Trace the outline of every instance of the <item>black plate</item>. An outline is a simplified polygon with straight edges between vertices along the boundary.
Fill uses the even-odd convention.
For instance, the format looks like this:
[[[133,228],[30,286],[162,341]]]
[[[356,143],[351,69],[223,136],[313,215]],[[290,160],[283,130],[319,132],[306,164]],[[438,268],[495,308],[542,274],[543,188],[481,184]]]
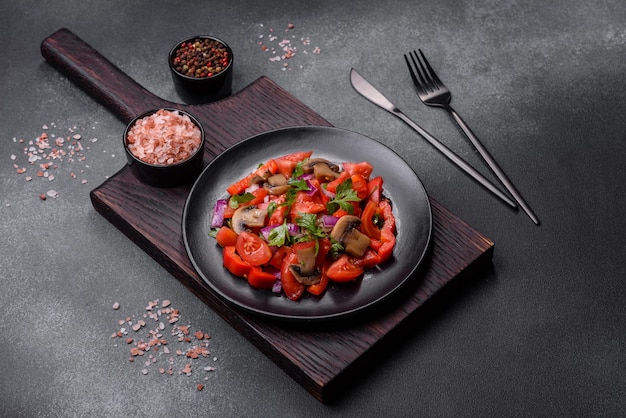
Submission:
[[[227,301],[249,312],[282,320],[308,321],[333,319],[362,312],[386,299],[408,282],[425,257],[432,233],[432,217],[430,203],[424,187],[411,167],[393,151],[376,141],[355,132],[330,127],[294,127],[267,132],[242,141],[221,154],[206,167],[192,188],[185,205],[182,222],[184,244],[193,266],[206,283]],[[334,162],[353,161],[369,161],[374,167],[373,176],[383,176],[385,193],[392,201],[398,232],[394,255],[380,270],[373,269],[366,272],[362,280],[349,284],[331,284],[320,298],[305,293],[297,303],[273,292],[254,289],[243,279],[231,275],[222,265],[222,250],[208,234],[214,201],[227,196],[226,187],[256,169],[259,163],[288,153],[313,150],[313,157],[322,157]]]

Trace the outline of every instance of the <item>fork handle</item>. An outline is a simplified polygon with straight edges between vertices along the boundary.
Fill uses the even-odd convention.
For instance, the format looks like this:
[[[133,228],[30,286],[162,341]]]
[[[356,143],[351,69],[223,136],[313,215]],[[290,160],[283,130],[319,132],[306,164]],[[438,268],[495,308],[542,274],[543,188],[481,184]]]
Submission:
[[[460,116],[451,106],[447,106],[447,110],[448,110],[479,153],[496,176],[504,186],[511,194],[519,205],[535,224],[539,225],[540,221],[518,191],[499,166],[491,155],[474,134],[468,125],[463,120]]]
[[[423,137],[433,146],[461,169],[473,178],[483,186],[510,206],[517,209],[517,204],[496,187],[487,179],[483,176],[468,163],[441,142],[431,135],[398,109],[394,107],[391,112],[402,120]]]

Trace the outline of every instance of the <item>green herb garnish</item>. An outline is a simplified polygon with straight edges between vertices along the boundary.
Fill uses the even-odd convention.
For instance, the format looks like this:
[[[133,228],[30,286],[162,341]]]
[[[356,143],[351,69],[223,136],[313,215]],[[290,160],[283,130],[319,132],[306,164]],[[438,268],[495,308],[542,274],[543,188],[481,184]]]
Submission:
[[[312,214],[298,212],[296,222],[297,225],[304,229],[303,233],[311,236],[317,238],[323,238],[327,236],[323,230],[317,223],[317,214]]]
[[[272,216],[273,212],[277,209],[277,205],[275,201],[270,201],[267,207],[267,216],[270,217]]]
[[[282,225],[276,227],[271,230],[268,235],[268,244],[271,246],[281,247],[287,244],[289,240],[289,233],[288,226],[285,220]]]
[[[354,208],[350,202],[357,202],[362,200],[358,198],[356,191],[352,187],[352,180],[349,177],[337,186],[336,190],[335,197],[327,203],[327,210],[330,215],[339,209],[342,209],[348,212],[349,214],[353,214]]]
[[[250,201],[254,199],[256,197],[251,193],[247,192],[239,195],[233,195],[229,200],[229,205],[232,209],[236,209],[238,208],[240,204],[249,202]]]

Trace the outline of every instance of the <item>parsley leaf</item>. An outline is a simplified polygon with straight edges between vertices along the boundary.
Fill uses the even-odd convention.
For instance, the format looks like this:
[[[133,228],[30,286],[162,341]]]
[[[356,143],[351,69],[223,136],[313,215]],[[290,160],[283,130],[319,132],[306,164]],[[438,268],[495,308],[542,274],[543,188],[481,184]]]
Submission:
[[[277,209],[277,205],[276,202],[272,201],[268,203],[267,210],[267,216],[270,217],[272,216],[273,212]]]
[[[303,166],[306,160],[305,161],[301,161],[297,163],[292,174],[292,178],[298,178],[304,174],[304,171]]]
[[[331,238],[331,248],[329,252],[330,253],[332,258],[336,259],[340,257],[344,250],[344,248],[342,244],[335,240]]]
[[[317,215],[299,212],[296,220],[296,224],[305,230],[305,234],[308,234],[316,238],[322,238],[326,237],[326,235],[322,228],[317,224]]]
[[[346,210],[349,214],[353,214],[354,208],[350,202],[357,202],[362,200],[358,198],[356,191],[352,187],[352,180],[348,178],[337,186],[336,190],[335,197],[327,203],[327,212],[331,214],[340,209]]]
[[[248,202],[254,199],[256,197],[251,193],[247,192],[239,195],[233,195],[229,200],[229,206],[233,209],[237,209],[239,206],[239,204]]]
[[[285,220],[282,225],[276,227],[271,230],[268,235],[268,243],[270,246],[274,246],[278,247],[283,246],[289,241],[289,233],[288,226]]]

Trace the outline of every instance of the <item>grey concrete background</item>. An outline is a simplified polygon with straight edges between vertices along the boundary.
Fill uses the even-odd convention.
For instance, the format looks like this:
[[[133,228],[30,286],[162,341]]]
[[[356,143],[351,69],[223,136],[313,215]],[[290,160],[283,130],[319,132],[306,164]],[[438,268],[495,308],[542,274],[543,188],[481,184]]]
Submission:
[[[0,4],[0,108],[0,204],[2,251],[0,259],[0,416],[118,416],[622,416],[626,408],[625,291],[626,119],[626,4],[622,1],[441,1],[335,2],[209,1],[205,2],[89,1],[40,2],[8,0]],[[234,88],[235,92],[265,74],[339,128],[351,129],[383,142],[402,155],[422,179],[430,195],[495,242],[494,264],[462,291],[446,299],[405,339],[368,366],[369,370],[333,404],[323,406],[91,208],[88,192],[125,165],[120,139],[124,124],[45,62],[39,52],[40,42],[62,26],[70,29],[151,92],[177,102],[165,58],[170,47],[180,39],[196,34],[211,34],[226,40],[236,53]],[[349,86],[348,71],[354,66],[410,116],[491,177],[447,113],[421,105],[414,92],[401,54],[420,46],[453,92],[453,103],[522,192],[544,224],[536,228],[523,213],[511,211],[487,194],[399,121],[364,100]],[[169,299],[181,312],[181,322],[211,334],[210,357],[199,362],[192,376],[158,374],[154,367],[128,361],[128,348],[111,338],[122,318],[142,315],[149,301]],[[57,136],[82,135],[82,158],[58,160],[53,181],[37,177],[19,140],[34,140],[44,131]],[[260,49],[259,40],[276,49],[285,36],[300,48],[286,68]],[[38,198],[53,189],[58,198]],[[30,169],[18,175],[14,164]]]

